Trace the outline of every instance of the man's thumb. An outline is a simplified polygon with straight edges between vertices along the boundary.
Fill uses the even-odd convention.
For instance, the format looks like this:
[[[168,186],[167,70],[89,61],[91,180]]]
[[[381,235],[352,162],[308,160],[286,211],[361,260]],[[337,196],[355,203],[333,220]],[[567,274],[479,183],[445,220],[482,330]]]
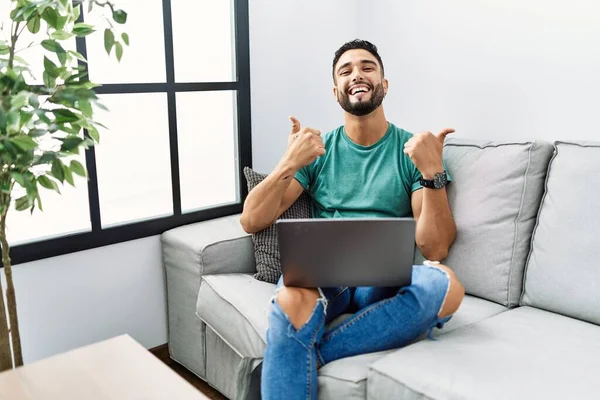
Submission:
[[[456,131],[455,130],[451,128],[446,128],[436,135],[437,139],[443,143],[447,135],[452,133]]]
[[[289,119],[292,123],[292,129],[290,134],[292,135],[297,133],[299,132],[301,128],[301,124],[300,123],[295,117],[291,116],[290,115]]]

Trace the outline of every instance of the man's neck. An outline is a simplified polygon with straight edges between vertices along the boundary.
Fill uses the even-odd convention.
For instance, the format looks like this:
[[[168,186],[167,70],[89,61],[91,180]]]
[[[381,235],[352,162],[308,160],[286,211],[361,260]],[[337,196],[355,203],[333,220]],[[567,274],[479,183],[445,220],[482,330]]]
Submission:
[[[376,143],[384,136],[388,129],[389,125],[384,113],[382,105],[372,112],[372,113],[365,116],[356,116],[346,112],[345,117],[345,131],[349,138],[355,143],[364,146],[369,146]]]

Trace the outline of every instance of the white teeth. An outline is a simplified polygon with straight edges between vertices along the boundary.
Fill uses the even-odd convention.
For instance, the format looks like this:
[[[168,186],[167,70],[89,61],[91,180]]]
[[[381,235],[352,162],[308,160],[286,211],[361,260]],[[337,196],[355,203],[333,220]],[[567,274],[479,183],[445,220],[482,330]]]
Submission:
[[[356,86],[358,87],[354,87],[350,90],[350,94],[353,95],[360,91],[366,92],[368,91],[368,87],[364,86]]]

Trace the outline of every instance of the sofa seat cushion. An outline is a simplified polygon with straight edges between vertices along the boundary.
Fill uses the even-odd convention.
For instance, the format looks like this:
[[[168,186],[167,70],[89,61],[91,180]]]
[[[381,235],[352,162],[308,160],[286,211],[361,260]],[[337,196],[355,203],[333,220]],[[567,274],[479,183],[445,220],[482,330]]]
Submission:
[[[266,346],[265,342],[268,325],[269,302],[274,293],[275,285],[257,280],[250,274],[222,274],[204,276],[198,297],[197,310],[198,316],[241,357],[262,358]],[[393,351],[374,353],[338,360],[324,366],[319,372],[319,397],[325,399],[348,398],[366,398],[366,385],[369,367],[374,361]],[[467,295],[458,311],[442,330],[435,329],[434,334],[436,336],[457,328],[477,322],[506,310],[503,306]],[[330,327],[341,322],[352,314],[344,314],[331,323]]]
[[[368,399],[514,399],[571,399],[596,398],[600,390],[600,326],[530,307],[521,307],[468,326],[457,329],[434,340],[423,341],[399,350],[375,362],[371,367],[368,380]]]
[[[274,293],[276,285],[255,279],[252,274],[219,274],[203,276],[197,303],[197,315],[203,321],[235,351],[242,357],[262,358],[266,347],[266,333],[268,326],[269,303]]]
[[[366,395],[367,378],[370,365],[374,362],[386,355],[393,353],[394,350],[379,352],[360,355],[337,360],[323,366],[318,372],[318,396],[320,400],[355,399],[365,399]]]
[[[506,307],[500,305],[487,300],[482,299],[472,296],[466,295],[461,304],[458,310],[449,321],[445,324],[443,329],[434,329],[433,334],[434,337],[448,333],[454,330],[483,320],[508,310]]]
[[[392,353],[397,350],[388,351],[368,354],[337,360],[322,367],[319,372],[319,399],[364,399],[366,395],[368,373],[371,364],[384,356]],[[506,308],[495,303],[467,295],[463,301],[458,311],[443,329],[434,329],[433,336],[439,336],[464,326],[472,324],[493,316],[507,310]],[[330,327],[341,323],[352,314],[345,314],[331,322]]]

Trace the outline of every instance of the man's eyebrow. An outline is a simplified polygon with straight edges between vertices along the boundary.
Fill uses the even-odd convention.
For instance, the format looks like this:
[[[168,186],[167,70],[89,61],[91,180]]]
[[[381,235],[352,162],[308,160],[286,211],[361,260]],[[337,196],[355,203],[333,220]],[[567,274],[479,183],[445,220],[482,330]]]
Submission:
[[[371,64],[375,66],[378,66],[378,63],[372,60],[367,59],[364,59],[360,60],[361,65],[362,64]],[[351,65],[351,62],[347,62],[343,64],[338,68],[337,73],[338,73],[343,69]]]

